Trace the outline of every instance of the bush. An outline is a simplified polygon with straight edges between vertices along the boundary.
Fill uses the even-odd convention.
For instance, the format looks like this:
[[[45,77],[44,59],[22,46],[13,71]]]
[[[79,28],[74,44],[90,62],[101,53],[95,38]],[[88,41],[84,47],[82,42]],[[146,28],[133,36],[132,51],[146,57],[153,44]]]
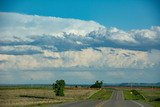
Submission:
[[[131,92],[135,95],[140,95],[140,93],[139,92],[135,90],[131,90]]]
[[[91,85],[90,89],[91,88],[101,88],[103,83],[102,81],[98,82],[100,81],[96,81],[95,84]]]
[[[144,100],[146,99],[136,90],[132,90],[129,92],[133,92],[132,93],[135,97],[136,100],[141,100],[139,99]]]
[[[53,89],[56,91],[54,91],[56,96],[64,96],[64,92],[65,82],[64,80],[57,80],[55,84],[53,84]]]

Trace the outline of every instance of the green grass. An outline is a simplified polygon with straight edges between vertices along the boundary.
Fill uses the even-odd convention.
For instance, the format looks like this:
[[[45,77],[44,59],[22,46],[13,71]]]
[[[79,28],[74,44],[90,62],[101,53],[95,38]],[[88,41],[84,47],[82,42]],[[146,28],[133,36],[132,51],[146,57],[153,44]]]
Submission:
[[[145,100],[145,99],[138,91],[134,90],[125,90],[124,93],[125,100]]]
[[[91,96],[90,95],[89,99],[96,100],[107,100],[111,97],[112,91],[111,89],[102,89],[98,91]]]
[[[148,102],[155,107],[160,107],[160,102],[158,101],[151,101],[153,102]]]
[[[153,105],[155,107],[160,107],[160,91],[158,90],[141,90],[140,92],[146,99],[146,101]]]
[[[141,90],[140,93],[143,94],[147,101],[151,102],[152,101],[160,101],[160,91],[158,90]]]
[[[134,92],[132,90],[132,94],[131,95],[131,90],[124,90],[124,94],[125,100],[139,100],[149,103],[155,107],[160,107],[160,91],[158,90],[141,90]]]

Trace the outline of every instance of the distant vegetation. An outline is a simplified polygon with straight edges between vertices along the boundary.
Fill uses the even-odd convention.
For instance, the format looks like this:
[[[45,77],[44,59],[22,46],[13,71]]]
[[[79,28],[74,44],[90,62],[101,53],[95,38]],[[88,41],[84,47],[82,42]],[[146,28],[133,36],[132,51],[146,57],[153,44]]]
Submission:
[[[103,84],[103,82],[102,81],[98,82],[100,81],[96,81],[95,84],[91,85],[90,89],[91,88],[101,88]]]
[[[132,86],[130,85],[137,87],[137,86],[150,87],[160,87],[160,82],[156,83],[127,83],[115,84],[118,86]]]
[[[65,82],[64,80],[57,80],[55,84],[53,84],[53,88],[56,96],[64,96],[64,92]]]

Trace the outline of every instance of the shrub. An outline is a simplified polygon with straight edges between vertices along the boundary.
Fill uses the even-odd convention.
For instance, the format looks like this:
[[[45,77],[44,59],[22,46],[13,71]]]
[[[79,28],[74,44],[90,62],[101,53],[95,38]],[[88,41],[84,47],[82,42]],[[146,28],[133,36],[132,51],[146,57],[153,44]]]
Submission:
[[[65,82],[64,80],[57,80],[55,84],[53,84],[53,88],[56,96],[64,96],[64,92]]]
[[[100,81],[96,81],[95,84],[91,85],[90,89],[91,88],[101,88],[103,83],[102,81],[98,82]]]
[[[135,97],[136,100],[141,100],[139,99],[145,100],[145,98],[136,90],[132,90],[129,92],[133,92],[132,93]]]

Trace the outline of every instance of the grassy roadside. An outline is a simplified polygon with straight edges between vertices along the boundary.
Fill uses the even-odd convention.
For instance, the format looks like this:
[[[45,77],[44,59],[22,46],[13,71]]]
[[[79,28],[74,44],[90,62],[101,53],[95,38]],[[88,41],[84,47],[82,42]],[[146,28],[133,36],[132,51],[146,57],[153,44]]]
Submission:
[[[90,95],[89,99],[96,100],[107,100],[111,97],[112,91],[111,89],[102,89],[98,91],[91,96]]]
[[[30,85],[26,85],[22,86],[0,86],[0,90],[11,90],[24,89],[52,89],[52,85],[44,85],[40,86]]]
[[[155,107],[160,107],[160,91],[158,90],[137,90],[139,91],[135,90],[134,92],[130,90],[124,90],[124,94],[125,100],[141,100],[141,101],[149,103]]]
[[[147,102],[151,104],[155,107],[160,107],[160,91],[158,90],[140,90],[139,92],[145,97]]]
[[[81,100],[86,99],[91,95],[97,91],[96,89],[81,88],[71,89],[73,88],[68,89],[68,88],[63,92],[65,92],[65,96],[64,97],[60,97],[56,96],[55,95],[53,90],[48,88],[32,88],[12,87],[8,87],[6,88],[1,88],[0,91],[0,107],[9,106],[26,106],[37,105],[39,106],[45,104],[61,103],[66,102],[77,101]]]
[[[125,100],[145,100],[145,98],[136,90],[125,90],[124,93]]]

